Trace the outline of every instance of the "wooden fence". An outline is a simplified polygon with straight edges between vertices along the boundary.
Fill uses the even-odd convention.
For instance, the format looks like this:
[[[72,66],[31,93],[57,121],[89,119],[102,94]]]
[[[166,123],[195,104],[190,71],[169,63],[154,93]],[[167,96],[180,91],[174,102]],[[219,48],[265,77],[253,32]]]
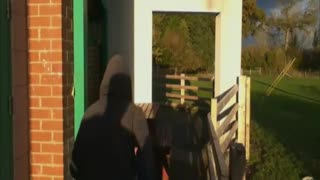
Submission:
[[[241,77],[237,84],[221,95],[211,100],[211,111],[208,115],[208,120],[211,142],[208,148],[209,152],[210,165],[209,168],[210,176],[212,180],[219,179],[217,180],[243,179],[245,172],[245,161],[249,159],[249,154],[250,120],[250,78],[245,77]],[[230,149],[231,145],[237,143],[243,146],[243,153],[239,155],[243,162],[233,162],[230,158]]]
[[[193,76],[186,76],[185,74],[182,74],[178,75],[167,75],[164,77],[168,80],[178,80],[180,81],[179,84],[165,84],[165,88],[168,89],[177,90],[180,92],[178,93],[172,93],[166,92],[166,94],[165,94],[167,98],[173,98],[180,99],[180,104],[185,104],[185,101],[188,100],[196,101],[200,98],[196,95],[188,95],[186,91],[191,91],[195,94],[200,90],[213,92],[213,86],[211,87],[212,88],[204,88],[196,86],[187,85],[186,82],[187,81],[208,81],[213,85],[213,78],[214,77],[206,76],[201,76],[197,77]]]

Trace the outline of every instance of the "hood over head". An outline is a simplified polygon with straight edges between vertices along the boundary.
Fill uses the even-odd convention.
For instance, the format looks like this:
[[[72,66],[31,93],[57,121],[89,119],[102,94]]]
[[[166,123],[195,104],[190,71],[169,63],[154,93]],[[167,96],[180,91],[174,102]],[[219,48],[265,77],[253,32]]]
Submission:
[[[130,100],[132,99],[132,92],[131,81],[130,77],[128,73],[128,70],[123,59],[120,55],[115,55],[110,59],[105,71],[102,81],[100,85],[100,98],[103,98],[107,96],[115,96],[123,98]]]

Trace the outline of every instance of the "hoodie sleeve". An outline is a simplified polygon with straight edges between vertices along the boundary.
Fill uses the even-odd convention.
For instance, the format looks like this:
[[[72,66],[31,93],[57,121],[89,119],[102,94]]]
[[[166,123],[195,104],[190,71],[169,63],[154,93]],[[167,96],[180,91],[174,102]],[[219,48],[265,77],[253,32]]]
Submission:
[[[146,180],[151,180],[155,179],[155,165],[153,149],[152,140],[150,136],[148,127],[146,119],[144,114],[141,109],[136,107],[135,110],[135,114],[133,124],[133,132],[139,149],[137,154],[137,158],[138,172],[139,179]]]

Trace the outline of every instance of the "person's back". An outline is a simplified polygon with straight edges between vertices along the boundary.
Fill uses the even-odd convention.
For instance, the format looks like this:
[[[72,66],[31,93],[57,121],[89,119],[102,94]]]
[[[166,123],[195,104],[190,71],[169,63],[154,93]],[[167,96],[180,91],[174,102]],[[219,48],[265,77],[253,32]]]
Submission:
[[[119,60],[120,56],[116,56],[110,61],[100,88],[100,99],[95,103],[89,107],[84,116],[74,147],[72,158],[73,164],[71,167],[71,172],[74,177],[79,180],[112,179],[134,179],[139,171],[142,179],[153,179],[154,171],[154,165],[151,141],[149,135],[147,124],[142,111],[131,102],[131,81],[128,75],[122,72],[123,63]],[[140,148],[136,158],[134,150],[136,146]]]

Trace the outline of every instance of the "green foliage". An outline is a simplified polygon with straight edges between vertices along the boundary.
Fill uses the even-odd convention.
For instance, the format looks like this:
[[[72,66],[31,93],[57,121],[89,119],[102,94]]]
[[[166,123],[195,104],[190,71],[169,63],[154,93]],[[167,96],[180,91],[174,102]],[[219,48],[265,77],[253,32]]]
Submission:
[[[265,12],[261,9],[258,6],[257,8],[256,0],[243,0],[243,8],[242,27],[242,31],[243,37],[246,37],[250,35],[253,35],[265,19]]]
[[[267,71],[276,72],[280,72],[288,62],[289,62],[283,49],[279,48],[274,48],[272,49],[260,47],[247,47],[242,50],[242,68],[247,69],[262,68],[265,72]]]
[[[214,16],[209,14],[154,14],[153,37],[153,58],[156,64],[163,66],[168,66],[176,69],[180,72],[186,72],[204,70],[213,70],[214,54]]]
[[[266,179],[274,179],[274,180],[278,179],[295,180],[300,179],[300,177],[303,172],[301,163],[279,143],[278,143],[274,137],[256,124],[256,123],[252,122],[251,131],[251,157],[249,164],[250,170],[252,174],[250,175],[252,179],[262,180]]]

